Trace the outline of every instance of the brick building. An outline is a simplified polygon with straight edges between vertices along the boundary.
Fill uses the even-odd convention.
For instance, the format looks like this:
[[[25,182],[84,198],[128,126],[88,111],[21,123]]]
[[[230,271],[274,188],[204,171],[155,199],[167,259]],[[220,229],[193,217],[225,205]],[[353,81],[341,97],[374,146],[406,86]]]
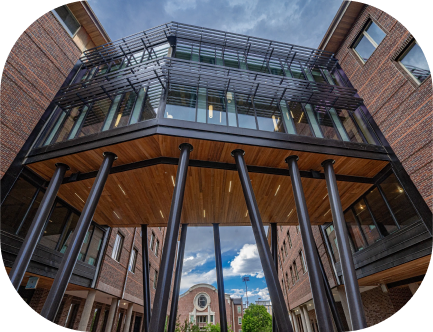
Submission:
[[[178,307],[178,321],[182,324],[186,321],[191,322],[202,328],[209,324],[220,324],[220,319],[218,297],[217,289],[211,285],[205,284],[198,284],[193,286],[184,293],[180,295]],[[226,316],[228,325],[232,328],[233,332],[241,332],[243,311],[242,308],[242,302],[240,298],[231,298],[229,294],[226,294]]]

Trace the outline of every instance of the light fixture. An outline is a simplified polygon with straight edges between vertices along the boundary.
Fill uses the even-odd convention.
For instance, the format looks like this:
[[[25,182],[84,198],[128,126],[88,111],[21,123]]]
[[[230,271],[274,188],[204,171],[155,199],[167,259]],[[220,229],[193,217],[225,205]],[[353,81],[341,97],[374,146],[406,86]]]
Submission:
[[[162,217],[163,219],[164,217],[162,211],[160,209],[160,213]]]
[[[203,210],[203,217],[205,218],[206,217],[205,210]]]
[[[279,185],[274,195],[275,196],[276,196],[280,188],[280,185]]]
[[[398,187],[398,191],[399,193],[403,193],[405,191],[400,187]]]
[[[230,92],[227,92],[227,99],[228,103],[231,103],[233,96],[234,95]]]
[[[292,117],[294,120],[294,116],[292,111],[290,111]]]
[[[329,195],[327,194],[322,198],[324,199]]]
[[[84,204],[85,202],[76,192],[75,194]]]
[[[49,220],[50,223],[52,223],[52,220]]]
[[[302,113],[300,118],[298,122],[299,123],[300,123],[303,117],[304,113]]]
[[[118,184],[118,185],[120,189],[123,193],[126,197],[126,194],[122,187]]]
[[[248,211],[247,209],[245,216],[246,218],[248,215]]]
[[[122,115],[122,113],[119,113],[116,120],[114,127],[117,127],[121,119]]]
[[[230,181],[229,186],[229,192],[231,192],[232,182],[233,181]]]
[[[175,187],[175,183],[173,175],[171,177],[174,188]]]
[[[293,208],[288,215],[287,217],[290,217],[291,213],[292,215],[293,210]]]
[[[120,219],[119,215],[114,211],[113,211],[117,218]]]
[[[323,215],[326,216],[331,210],[330,209]]]
[[[274,131],[278,131],[278,127],[277,120],[275,116],[276,115],[272,115],[272,118],[274,126]]]
[[[360,208],[362,211],[364,208],[364,206],[361,205]]]
[[[209,118],[213,118],[213,105],[209,105]]]

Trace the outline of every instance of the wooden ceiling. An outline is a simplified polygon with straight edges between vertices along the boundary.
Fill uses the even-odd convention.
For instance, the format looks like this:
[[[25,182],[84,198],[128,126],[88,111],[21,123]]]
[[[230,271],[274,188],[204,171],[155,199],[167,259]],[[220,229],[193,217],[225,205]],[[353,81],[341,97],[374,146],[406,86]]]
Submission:
[[[336,160],[335,169],[337,174],[359,176],[373,178],[388,162],[278,149],[159,135],[155,135],[113,145],[27,165],[48,181],[54,170],[56,162],[67,163],[71,168],[67,175],[78,172],[85,173],[98,170],[103,158],[101,153],[108,151],[116,153],[118,157],[113,166],[118,166],[159,157],[179,157],[179,144],[186,142],[192,144],[194,149],[190,156],[191,160],[211,161],[235,164],[230,152],[238,148],[245,150],[246,165],[288,169],[284,161],[287,156],[297,154],[300,158],[298,162],[300,170],[323,170],[320,165],[322,161],[331,158]],[[98,223],[115,227],[135,227],[145,223],[154,226],[165,226],[169,215],[174,181],[176,177],[177,166],[161,164],[110,174],[93,219]],[[213,223],[220,223],[226,225],[249,225],[250,223],[237,171],[196,167],[189,167],[182,216],[182,223],[206,225]],[[281,175],[250,173],[253,186],[264,223],[276,222],[280,224],[297,225],[297,219],[290,177]],[[320,179],[302,178],[304,189],[312,224],[322,224],[331,220],[325,180]],[[85,180],[67,183],[60,187],[59,196],[81,211],[95,178]],[[345,182],[338,182],[343,208],[347,207],[367,190],[372,184]]]
[[[358,280],[359,286],[373,286],[381,284],[387,284],[399,281],[418,276],[426,274],[431,259],[431,255],[423,257],[395,267],[387,269],[383,271],[365,277]]]

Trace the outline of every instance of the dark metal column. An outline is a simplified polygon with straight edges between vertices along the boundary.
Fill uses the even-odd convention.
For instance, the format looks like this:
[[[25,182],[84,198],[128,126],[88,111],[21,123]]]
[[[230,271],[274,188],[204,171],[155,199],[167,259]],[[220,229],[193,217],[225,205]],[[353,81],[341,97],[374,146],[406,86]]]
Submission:
[[[143,298],[144,302],[143,304],[144,308],[142,330],[144,332],[149,332],[149,326],[151,314],[151,302],[149,274],[149,268],[148,245],[148,228],[146,224],[141,224],[142,238],[142,262],[143,284]]]
[[[298,156],[290,156],[285,160],[288,165],[291,179],[296,208],[305,256],[307,262],[309,278],[310,282],[317,319],[320,331],[333,331],[333,326],[332,321],[326,299],[326,293],[323,279],[321,274],[317,252],[316,244],[313,235],[307,207],[299,170],[297,163]]]
[[[330,286],[328,280],[322,261],[321,261],[318,249],[316,248],[321,272],[323,279],[324,284],[329,306],[337,329],[337,332],[344,332],[342,324],[335,302]]]
[[[178,253],[178,258],[176,266],[176,272],[173,290],[172,294],[172,298],[170,314],[168,327],[167,332],[174,332],[176,327],[177,314],[179,297],[181,278],[182,274],[185,246],[187,233],[187,229],[188,225],[184,223],[181,228],[181,233],[179,246]]]
[[[164,332],[168,304],[172,278],[172,270],[175,258],[177,241],[180,225],[180,220],[189,161],[189,155],[193,148],[190,144],[184,143],[179,146],[180,151],[181,150],[175,185],[167,227],[166,236],[160,268],[156,292],[153,304],[152,315],[150,323],[150,331],[155,332]]]
[[[9,274],[10,279],[15,289],[18,290],[30,262],[32,256],[39,241],[40,236],[43,231],[45,223],[52,208],[60,186],[67,170],[69,170],[69,166],[58,162],[54,174],[42,199],[38,209],[21,247]]]
[[[278,275],[278,244],[277,229],[277,225],[276,223],[272,223],[270,224],[271,228],[271,251],[273,258],[274,264],[277,271],[277,277]],[[273,309],[272,322],[272,328],[273,332],[277,332],[278,331],[275,314],[274,310]]]
[[[353,329],[356,330],[362,329],[367,327],[364,310],[358,284],[350,247],[348,238],[348,234],[345,222],[341,203],[334,170],[333,168],[334,160],[327,160],[322,163],[324,170],[327,185],[328,195],[330,203],[334,226],[336,234],[343,277],[347,296],[347,300]]]
[[[246,202],[255,239],[264,273],[273,307],[276,319],[277,327],[280,332],[293,332],[282,290],[279,283],[277,271],[274,264],[267,239],[255,197],[244,158],[244,151],[239,149],[232,151],[232,155],[235,159]]]
[[[226,314],[225,295],[222,266],[221,249],[220,241],[219,224],[215,223],[213,224],[214,242],[215,252],[216,272],[217,280],[218,296],[219,308],[220,322],[220,326],[221,332],[227,332],[227,319]]]
[[[71,242],[65,253],[54,281],[44,305],[42,309],[41,315],[48,320],[53,321],[55,317],[69,282],[84,240],[90,225],[105,184],[112,165],[117,156],[113,153],[105,152],[103,161],[94,182],[72,236]]]

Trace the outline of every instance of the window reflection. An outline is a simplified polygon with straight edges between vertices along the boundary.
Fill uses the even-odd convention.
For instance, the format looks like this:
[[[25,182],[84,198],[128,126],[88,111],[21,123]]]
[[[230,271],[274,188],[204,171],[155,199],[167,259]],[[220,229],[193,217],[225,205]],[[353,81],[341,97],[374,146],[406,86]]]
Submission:
[[[378,189],[374,188],[366,197],[366,200],[370,209],[379,228],[381,233],[385,236],[392,233],[398,229],[398,228],[394,221],[390,212]]]
[[[167,98],[166,107],[164,117],[166,118],[182,120],[191,121],[195,121],[196,106],[197,98],[197,89],[193,87],[174,85],[173,83],[170,87]]]
[[[227,117],[225,104],[224,91],[209,90],[208,91],[208,124],[224,125],[228,124],[227,123]]]
[[[379,240],[380,240],[380,236],[370,213],[367,208],[366,204],[362,199],[353,206],[354,210],[355,216],[360,223],[367,240],[368,244],[370,245]]]
[[[358,251],[364,249],[365,245],[362,232],[354,215],[352,211],[349,209],[344,215],[344,216],[349,233],[350,238],[351,237],[355,251]]]
[[[308,136],[313,136],[313,134],[306,115],[305,114],[301,104],[297,102],[289,102],[289,107],[290,113],[293,119],[295,127],[296,127],[296,131],[299,135]]]
[[[409,47],[407,51],[403,53],[400,59],[400,62],[415,79],[420,83],[424,81],[430,74],[430,70],[427,61],[423,52],[420,47],[415,40]]]
[[[254,100],[254,104],[256,111],[258,125],[260,130],[275,132],[285,132],[284,127],[278,106],[276,100],[263,98],[257,98],[257,96]]]
[[[59,202],[57,202],[51,215],[49,218],[39,243],[53,250],[55,250],[61,236],[64,226],[67,217],[69,213],[69,209],[65,206]]]
[[[252,102],[250,96],[244,95],[236,94],[236,103],[238,115],[239,127],[244,128],[253,129],[257,129],[254,110]]]

